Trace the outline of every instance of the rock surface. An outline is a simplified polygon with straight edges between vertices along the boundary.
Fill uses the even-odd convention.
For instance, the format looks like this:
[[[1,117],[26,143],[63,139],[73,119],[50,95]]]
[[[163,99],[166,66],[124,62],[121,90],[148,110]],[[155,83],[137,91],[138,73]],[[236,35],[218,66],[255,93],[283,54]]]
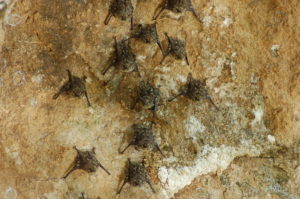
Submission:
[[[189,12],[175,14],[168,10],[163,11],[156,21],[158,34],[165,50],[168,42],[163,32],[185,41],[190,65],[169,55],[161,65],[162,54],[157,44],[146,44],[136,39],[131,39],[130,44],[137,57],[140,75],[135,72],[125,73],[113,66],[104,76],[101,71],[109,65],[114,51],[114,36],[119,40],[130,36],[130,22],[112,17],[108,25],[104,25],[110,2],[105,0],[30,0],[6,0],[1,15],[0,42],[1,47],[0,70],[0,197],[6,199],[38,198],[42,199],[71,198],[115,198],[158,199],[173,198],[177,199],[220,198],[285,198],[298,199],[300,194],[300,48],[300,2],[296,0],[281,1],[277,0],[253,0],[239,1],[233,0],[193,1],[193,6],[200,17],[201,23]],[[123,154],[119,153],[128,143],[132,134],[131,124],[154,122],[153,127],[157,141],[165,157],[155,151],[130,148]],[[156,193],[154,194],[146,184],[140,187],[126,185],[120,195],[115,195],[126,174],[126,162],[129,157],[134,160],[144,161]],[[95,173],[88,173],[81,170],[74,171],[66,180],[62,178],[76,156],[75,146],[81,150],[90,150],[95,147],[96,158],[113,175],[107,175],[100,167]],[[143,79],[161,89],[161,100],[155,118],[151,111],[139,106],[131,110],[139,83]],[[218,110],[207,100],[196,102],[181,96],[170,103],[166,100],[177,94],[186,81],[190,71],[195,79],[206,79],[206,87]],[[87,91],[92,106],[88,108],[86,99],[63,95],[55,100],[51,98],[67,80],[67,69],[80,78],[86,76]],[[134,23],[154,23],[152,18],[162,0],[134,0]]]

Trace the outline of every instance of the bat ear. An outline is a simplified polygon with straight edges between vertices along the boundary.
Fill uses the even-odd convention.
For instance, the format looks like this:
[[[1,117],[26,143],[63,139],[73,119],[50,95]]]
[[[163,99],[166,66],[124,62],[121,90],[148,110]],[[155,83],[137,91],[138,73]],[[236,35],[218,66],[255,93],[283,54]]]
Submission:
[[[207,83],[208,78],[205,78],[202,82],[205,87],[206,85],[206,81]]]
[[[190,83],[193,79],[192,75],[193,74],[189,73],[187,78],[187,82]]]
[[[70,70],[68,68],[67,70],[69,81],[72,77],[72,75]]]
[[[142,161],[142,165],[145,165],[145,158],[147,157],[143,156]]]
[[[134,29],[134,25],[135,27],[133,20],[133,15],[130,20],[130,30],[133,31]]]
[[[132,127],[133,132],[136,132],[138,129],[139,128],[137,124],[133,124]]]
[[[113,38],[116,45],[117,42],[117,39],[115,35]]]

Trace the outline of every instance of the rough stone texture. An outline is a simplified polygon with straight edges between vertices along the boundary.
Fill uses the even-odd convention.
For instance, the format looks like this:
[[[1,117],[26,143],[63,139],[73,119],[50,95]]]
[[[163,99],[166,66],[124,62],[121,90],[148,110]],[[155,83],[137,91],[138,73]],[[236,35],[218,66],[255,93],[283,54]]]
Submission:
[[[300,102],[300,41],[300,2],[296,0],[251,0],[239,1],[233,0],[193,1],[194,8],[200,16],[202,23],[196,20],[192,13],[175,14],[165,10],[157,20],[157,29],[164,48],[168,45],[163,32],[186,41],[190,66],[183,60],[176,60],[171,56],[167,57],[163,64],[159,64],[162,57],[157,44],[145,44],[133,38],[131,45],[137,56],[141,77],[135,72],[125,74],[112,67],[104,77],[101,72],[108,64],[113,51],[114,35],[119,41],[129,35],[130,23],[113,17],[106,27],[103,23],[109,9],[109,1],[101,0],[6,0],[8,6],[1,14],[0,43],[1,47],[0,76],[0,197],[5,199],[42,198],[50,199],[79,198],[83,193],[90,198],[158,198],[196,198],[299,198],[300,192]],[[132,131],[130,127],[133,123],[155,120],[154,131],[165,158],[153,151],[129,149],[122,155],[118,151],[127,144]],[[152,112],[144,109],[130,110],[140,79],[147,80],[160,87],[163,106],[159,106],[156,118],[152,119]],[[148,186],[136,187],[126,185],[120,195],[115,195],[124,178],[128,157],[138,160],[143,159],[157,193],[153,194]],[[196,102],[180,97],[167,104],[166,99],[174,96],[185,82],[190,71],[196,79],[206,79],[208,90],[219,111],[206,101]],[[95,147],[96,157],[113,175],[109,176],[100,168],[94,174],[76,170],[66,179],[61,178],[76,156],[73,146],[85,151]],[[85,99],[63,96],[53,101],[52,96],[67,79],[67,68],[76,76],[87,76],[87,90],[93,107],[88,107]],[[134,23],[153,23],[152,18],[161,1],[155,0],[133,0],[134,10]]]

